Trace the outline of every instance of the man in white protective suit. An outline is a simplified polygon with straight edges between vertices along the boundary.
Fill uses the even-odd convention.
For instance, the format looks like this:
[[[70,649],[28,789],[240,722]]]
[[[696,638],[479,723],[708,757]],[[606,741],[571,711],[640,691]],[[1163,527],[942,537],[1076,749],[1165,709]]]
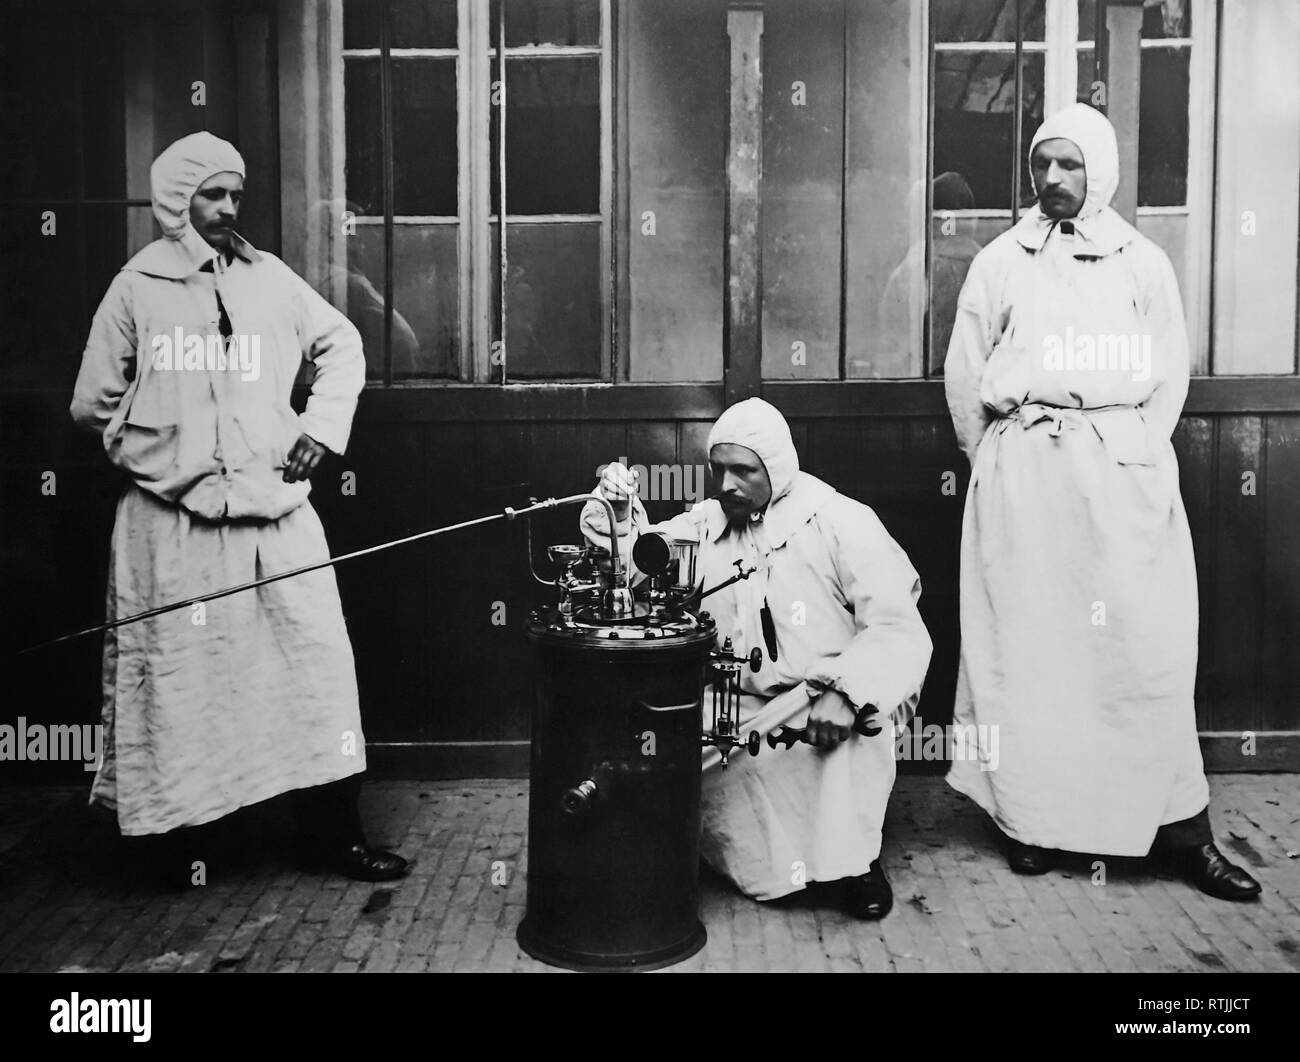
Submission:
[[[709,461],[718,495],[651,529],[633,474],[621,464],[605,465],[596,491],[614,506],[622,559],[635,581],[644,577],[633,564],[632,546],[649,529],[699,544],[697,574],[709,588],[737,574],[736,561],[757,568],[753,575],[711,594],[706,606],[718,625],[719,641],[729,637],[738,656],[762,648],[761,670],[741,670],[741,730],[806,726],[808,742],[753,758],[738,755],[727,769],[707,770],[704,778],[702,856],[755,900],[772,900],[815,884],[839,883],[842,902],[858,918],[882,918],[892,908],[892,892],[879,861],[882,825],[895,777],[894,724],[905,724],[916,708],[933,645],[916,606],[921,586],[915,569],[872,510],[801,470],[787,422],[774,406],[753,397],[726,409],[708,435]],[[583,509],[580,525],[589,543],[608,549],[608,514],[595,500]]]

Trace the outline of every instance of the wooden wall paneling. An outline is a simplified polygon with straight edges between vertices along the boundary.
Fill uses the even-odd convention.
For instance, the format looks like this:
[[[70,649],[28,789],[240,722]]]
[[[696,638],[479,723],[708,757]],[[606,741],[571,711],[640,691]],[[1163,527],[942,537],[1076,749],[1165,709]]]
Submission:
[[[1300,415],[1270,415],[1264,418],[1265,459],[1259,485],[1265,516],[1264,552],[1267,569],[1263,614],[1261,730],[1267,731],[1300,731],[1300,654],[1297,650],[1297,635],[1300,631]]]
[[[916,500],[919,524],[909,529],[911,533],[899,539],[920,577],[922,592],[919,608],[935,645],[918,712],[926,722],[945,725],[951,721],[960,641],[958,598],[961,522],[969,474],[966,461],[957,447],[950,425],[941,419],[910,420],[905,427],[909,465],[919,489]],[[950,482],[952,493],[945,493],[945,482]],[[952,473],[951,480],[945,480],[945,473]]]
[[[417,546],[423,562],[422,584],[411,588],[412,599],[419,607],[419,631],[409,644],[412,652],[421,654],[428,680],[420,689],[421,734],[429,740],[495,738],[502,726],[502,716],[482,694],[483,683],[474,677],[492,643],[523,618],[506,586],[495,577],[496,546],[503,537],[523,535],[521,526],[488,525],[449,533]],[[480,516],[520,501],[486,503],[478,491],[474,431],[462,425],[432,424],[420,426],[423,477],[413,477],[430,499],[429,511],[422,523],[429,528]],[[493,625],[492,603],[498,599],[508,602],[504,627]]]
[[[668,519],[685,510],[686,464],[677,458],[677,427],[671,419],[656,421],[635,421],[626,423],[626,444],[618,453],[602,458],[599,463],[616,460],[625,454],[631,465],[641,465],[646,469],[641,482],[641,498],[651,520],[658,521]],[[589,486],[594,486],[596,479],[594,466],[590,471]],[[700,478],[692,473],[690,485],[693,489]]]
[[[635,381],[721,380],[725,282],[723,268],[729,53],[725,4],[717,0],[636,0],[620,10],[629,23],[628,91],[630,331],[630,378]],[[644,234],[647,213],[653,213],[654,235]]]
[[[694,463],[703,463],[705,476],[703,489],[706,498],[713,494],[714,487],[708,463],[709,459],[706,441],[715,419],[701,420],[678,420],[676,424],[677,434],[677,460],[683,464]]]
[[[390,739],[397,733],[419,733],[419,718],[413,707],[416,691],[427,687],[429,676],[422,664],[427,651],[419,636],[425,625],[420,591],[427,578],[428,542],[397,548],[336,566],[335,572],[352,642],[367,738]],[[331,553],[337,555],[423,530],[429,505],[411,482],[411,469],[419,467],[420,430],[413,426],[396,426],[354,435],[344,459],[329,462],[313,482],[312,502],[324,522]],[[355,473],[356,494],[343,495],[343,472]]]
[[[1181,491],[1190,526],[1196,563],[1200,611],[1198,635],[1198,665],[1195,698],[1198,729],[1207,730],[1211,726],[1213,699],[1212,681],[1217,614],[1213,604],[1215,598],[1216,534],[1214,500],[1217,478],[1215,459],[1215,423],[1213,419],[1201,417],[1184,417],[1175,429],[1173,442],[1179,463]]]
[[[1210,685],[1212,704],[1211,730],[1241,731],[1258,729],[1261,703],[1259,652],[1263,632],[1261,609],[1266,573],[1264,558],[1264,499],[1258,492],[1253,496],[1242,495],[1243,473],[1253,472],[1258,480],[1262,465],[1262,424],[1260,416],[1221,417],[1217,426],[1217,464],[1215,490],[1215,581],[1211,593],[1200,596],[1215,611],[1216,621]]]
[[[765,9],[762,192],[762,375],[764,379],[838,379],[840,358],[841,258],[844,92],[844,0],[813,0],[804,3],[770,5]]]

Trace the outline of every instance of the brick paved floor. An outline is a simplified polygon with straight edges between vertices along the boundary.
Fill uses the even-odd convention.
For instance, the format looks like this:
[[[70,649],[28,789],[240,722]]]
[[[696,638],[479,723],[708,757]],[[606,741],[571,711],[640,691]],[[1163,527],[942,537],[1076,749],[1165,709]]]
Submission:
[[[411,876],[394,884],[371,885],[297,871],[280,853],[287,827],[274,806],[245,813],[225,859],[215,855],[208,884],[179,894],[144,884],[119,852],[112,823],[84,808],[84,789],[0,789],[0,971],[541,971],[549,968],[522,955],[513,938],[525,904],[527,785],[521,781],[376,782],[366,787],[362,808],[374,842],[396,847],[416,862]],[[1255,905],[1210,900],[1144,860],[1107,859],[1104,884],[1094,884],[1094,860],[1078,855],[1044,878],[1018,878],[1006,868],[984,815],[934,777],[900,777],[889,811],[884,858],[897,897],[894,912],[881,923],[858,922],[808,894],[766,905],[754,903],[714,876],[702,883],[701,907],[710,940],[702,953],[672,968],[681,971],[1298,971],[1300,965],[1300,781],[1295,775],[1212,776],[1213,817],[1220,846],[1261,880],[1265,892]]]

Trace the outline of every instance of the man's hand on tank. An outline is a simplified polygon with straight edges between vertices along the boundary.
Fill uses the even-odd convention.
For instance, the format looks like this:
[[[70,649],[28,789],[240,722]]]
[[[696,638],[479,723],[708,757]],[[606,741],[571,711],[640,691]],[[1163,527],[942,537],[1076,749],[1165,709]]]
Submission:
[[[851,703],[838,691],[829,688],[813,702],[807,725],[807,742],[817,747],[830,750],[850,737],[857,713]]]
[[[327,449],[320,443],[305,434],[301,434],[288,454],[282,480],[291,483],[310,478]]]
[[[599,491],[611,504],[618,520],[622,521],[627,516],[630,506],[630,499],[639,492],[639,474],[617,462],[604,467],[599,484]]]

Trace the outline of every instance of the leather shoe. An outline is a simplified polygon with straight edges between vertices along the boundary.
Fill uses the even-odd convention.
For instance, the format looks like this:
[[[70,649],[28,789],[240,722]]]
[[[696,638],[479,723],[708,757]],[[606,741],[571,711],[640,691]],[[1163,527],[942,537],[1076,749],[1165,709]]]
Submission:
[[[1055,864],[1055,853],[1050,849],[1025,844],[1009,838],[1008,864],[1014,873],[1025,875],[1039,875],[1049,872]]]
[[[1175,860],[1184,877],[1202,892],[1220,899],[1239,901],[1252,900],[1259,896],[1262,887],[1251,875],[1225,858],[1213,842],[1176,853]]]
[[[868,873],[860,876],[846,879],[846,890],[845,905],[848,913],[860,919],[875,920],[884,918],[893,907],[893,896],[892,889],[881,867],[879,860],[872,862]]]
[[[405,876],[409,870],[409,861],[393,853],[373,848],[361,843],[325,850],[314,862],[327,869],[359,881],[376,882],[393,880]]]

